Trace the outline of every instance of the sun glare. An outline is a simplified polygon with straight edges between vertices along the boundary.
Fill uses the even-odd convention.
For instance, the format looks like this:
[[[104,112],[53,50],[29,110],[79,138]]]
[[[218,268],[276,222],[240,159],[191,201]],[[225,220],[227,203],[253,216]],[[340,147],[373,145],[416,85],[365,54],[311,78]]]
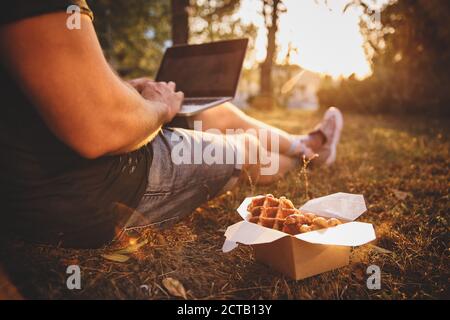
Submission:
[[[328,5],[324,5],[324,1],[304,0],[284,0],[287,10],[280,18],[279,29],[277,40],[280,47],[277,61],[281,62],[285,59],[289,46],[296,49],[291,55],[290,63],[299,65],[306,69],[335,77],[347,77],[354,73],[358,78],[363,78],[371,74],[371,69],[366,57],[363,46],[364,41],[359,29],[359,12],[351,9],[344,13],[343,9],[348,0],[336,0],[328,1]],[[261,0],[244,0],[239,13],[244,22],[251,22],[258,26],[258,35],[256,41],[256,59],[261,62],[266,56],[266,32],[263,19],[260,14]]]

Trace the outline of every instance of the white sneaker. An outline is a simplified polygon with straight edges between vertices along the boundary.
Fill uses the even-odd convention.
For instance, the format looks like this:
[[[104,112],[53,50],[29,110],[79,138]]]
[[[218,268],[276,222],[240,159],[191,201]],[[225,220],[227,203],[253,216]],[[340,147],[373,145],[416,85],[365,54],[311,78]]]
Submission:
[[[340,139],[344,124],[343,116],[340,110],[334,107],[332,107],[327,110],[321,123],[316,127],[316,131],[320,131],[326,139],[325,143],[322,147],[317,153],[319,157],[315,163],[322,164],[328,166],[332,165],[336,161],[337,151],[337,147]]]

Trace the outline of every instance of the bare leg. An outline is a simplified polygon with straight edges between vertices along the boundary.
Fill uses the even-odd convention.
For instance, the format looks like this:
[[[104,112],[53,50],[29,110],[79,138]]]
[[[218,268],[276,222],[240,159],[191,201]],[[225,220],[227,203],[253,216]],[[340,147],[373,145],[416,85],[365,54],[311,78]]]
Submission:
[[[251,180],[253,184],[262,185],[266,185],[277,181],[284,177],[287,173],[295,168],[297,164],[295,158],[289,157],[281,154],[273,153],[269,151],[263,157],[261,154],[262,150],[262,146],[259,141],[258,138],[250,134],[241,134],[239,135],[232,135],[228,136],[228,139],[235,139],[236,145],[244,147],[245,151],[245,159],[244,161],[241,179],[246,180]],[[269,167],[271,170],[267,170]]]
[[[278,170],[267,174],[267,162],[265,167],[261,168],[261,160],[258,156],[258,162],[256,163],[249,161],[245,161],[243,177],[249,176],[254,183],[265,184],[269,184],[280,179],[288,172],[295,168],[299,161],[299,156],[318,153],[323,162],[314,162],[319,164],[330,165],[336,160],[336,148],[343,125],[343,117],[341,112],[336,108],[329,108],[317,129],[306,136],[296,136],[257,120],[247,115],[229,102],[220,106],[208,110],[192,118],[191,121],[201,121],[203,131],[213,129],[221,133],[225,133],[229,136],[227,129],[240,129],[247,133],[242,134],[248,141],[245,148],[247,154],[249,154],[248,146],[256,145],[261,149],[268,151],[271,165],[275,163]],[[269,132],[267,137],[258,135],[258,130],[265,130]],[[272,148],[272,138],[278,142],[277,148]],[[253,130],[256,134],[248,134]]]
[[[259,142],[268,150],[292,157],[297,155],[292,153],[292,145],[294,136],[282,130],[266,124],[247,115],[231,103],[227,103],[222,105],[205,111],[198,115],[193,117],[192,121],[201,121],[203,130],[216,129],[220,130],[223,134],[228,129],[240,129],[247,130],[251,129],[258,130],[262,129],[266,130],[277,137],[279,145],[278,149],[274,150],[272,146],[271,135],[269,134],[266,140]],[[309,136],[306,142],[308,147],[315,151],[319,149],[325,141],[320,134],[313,134]]]
[[[245,131],[253,129],[257,133],[260,129],[268,131],[269,133],[264,141],[260,137],[249,134],[243,134],[246,140],[246,154],[250,154],[249,147],[254,146],[261,146],[269,152],[268,158],[275,162],[278,170],[272,174],[262,174],[261,165],[258,161],[257,165],[247,160],[243,172],[243,179],[251,179],[255,184],[264,185],[277,181],[290,171],[294,169],[298,164],[299,153],[293,153],[292,147],[293,141],[299,136],[294,136],[282,130],[255,119],[247,115],[231,103],[227,103],[217,107],[207,110],[196,116],[191,119],[193,121],[201,121],[203,131],[213,129],[218,130],[222,133],[226,133],[226,129],[241,129]],[[305,141],[306,145],[314,151],[320,149],[324,142],[324,139],[321,134],[310,134]],[[275,136],[278,143],[278,147],[273,149],[271,136]],[[265,164],[265,167],[274,165],[274,163]]]

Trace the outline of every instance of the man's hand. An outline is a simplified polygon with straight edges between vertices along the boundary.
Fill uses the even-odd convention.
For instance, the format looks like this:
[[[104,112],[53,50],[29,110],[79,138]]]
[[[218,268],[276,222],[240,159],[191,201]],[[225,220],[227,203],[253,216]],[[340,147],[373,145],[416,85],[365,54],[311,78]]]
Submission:
[[[162,82],[155,82],[147,78],[142,78],[129,81],[129,84],[135,88],[147,101],[154,102],[155,108],[160,108],[160,112],[162,112],[165,123],[172,121],[172,120],[180,110],[184,97],[183,92],[176,92],[176,85],[173,81],[168,83]]]
[[[140,93],[142,92],[144,87],[147,83],[148,82],[153,82],[155,81],[150,78],[146,77],[141,77],[143,78],[139,78],[126,81],[126,82],[134,88]]]

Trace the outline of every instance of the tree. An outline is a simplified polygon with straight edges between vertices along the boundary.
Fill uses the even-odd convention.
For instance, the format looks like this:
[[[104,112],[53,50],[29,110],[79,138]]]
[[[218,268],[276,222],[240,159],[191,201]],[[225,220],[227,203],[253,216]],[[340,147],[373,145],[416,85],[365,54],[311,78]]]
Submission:
[[[241,1],[239,0],[195,0],[191,2],[191,35],[194,41],[198,43],[222,40],[244,37],[255,38],[257,30],[255,26],[251,24],[249,25],[243,24],[240,18],[236,17],[235,14],[240,7]]]
[[[358,81],[352,78],[344,81],[337,87],[329,86],[320,91],[319,96],[322,104],[338,104],[352,110],[379,112],[420,112],[449,113],[450,95],[450,77],[448,73],[450,66],[450,2],[435,0],[397,0],[389,3],[384,9],[381,16],[382,28],[372,28],[370,21],[362,21],[361,27],[366,39],[366,43],[372,64],[373,72],[372,76],[362,81]],[[362,6],[367,13],[367,4],[358,0],[357,5]]]
[[[190,0],[171,0],[172,22],[172,40],[174,45],[183,44],[187,44],[189,41],[189,10]]]
[[[281,11],[282,4],[282,0],[263,0],[263,13],[265,20],[265,25],[267,29],[267,52],[265,60],[261,65],[261,70],[260,91],[261,95],[266,96],[271,96],[273,92],[272,91],[272,70],[276,54],[276,35],[278,31],[278,25],[279,15]]]
[[[170,0],[151,1],[145,0],[129,0],[125,1],[109,0],[97,0],[89,3],[95,17],[94,22],[98,36],[106,57],[115,70],[122,76],[127,77],[152,76],[156,71],[159,65],[163,51],[170,37]]]
[[[265,24],[267,31],[267,44],[266,57],[263,63],[260,64],[260,91],[259,96],[255,97],[252,104],[256,108],[260,108],[271,109],[275,104],[273,96],[273,84],[272,73],[277,52],[277,46],[276,37],[278,30],[278,25],[280,14],[286,11],[282,0],[262,0],[263,2],[262,13],[264,17]]]

